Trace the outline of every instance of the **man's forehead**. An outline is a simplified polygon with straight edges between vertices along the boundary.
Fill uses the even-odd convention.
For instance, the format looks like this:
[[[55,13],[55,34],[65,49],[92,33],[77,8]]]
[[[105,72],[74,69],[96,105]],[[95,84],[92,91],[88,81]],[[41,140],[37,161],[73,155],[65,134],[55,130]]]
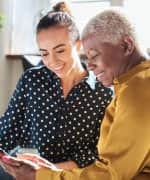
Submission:
[[[90,35],[86,37],[83,41],[83,48],[87,50],[92,50],[92,52],[96,50],[98,47],[99,49],[99,45],[100,43],[101,45],[100,40],[96,35]]]
[[[91,35],[86,36],[83,40],[83,46],[88,47],[94,46],[92,45],[98,42],[97,41],[96,36],[89,34]]]
[[[85,37],[84,37],[83,41],[90,40],[96,38],[97,35],[95,33],[91,33],[89,34]]]

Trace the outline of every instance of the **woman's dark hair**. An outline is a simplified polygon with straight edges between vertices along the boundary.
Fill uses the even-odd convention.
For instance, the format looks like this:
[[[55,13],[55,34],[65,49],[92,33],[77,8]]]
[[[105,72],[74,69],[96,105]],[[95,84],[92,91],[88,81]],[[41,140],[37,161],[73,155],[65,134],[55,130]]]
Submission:
[[[39,22],[36,29],[36,31],[38,34],[41,30],[46,29],[53,27],[62,27],[67,28],[70,33],[72,40],[73,43],[80,39],[79,31],[77,27],[71,14],[68,8],[66,10],[65,6],[66,7],[64,3],[59,3],[54,6],[52,11],[48,12]]]
[[[59,2],[55,4],[52,8],[52,11],[55,12],[61,12],[59,11],[63,12],[66,12],[70,15],[72,15],[71,10],[69,6],[66,2],[62,1],[63,2]]]

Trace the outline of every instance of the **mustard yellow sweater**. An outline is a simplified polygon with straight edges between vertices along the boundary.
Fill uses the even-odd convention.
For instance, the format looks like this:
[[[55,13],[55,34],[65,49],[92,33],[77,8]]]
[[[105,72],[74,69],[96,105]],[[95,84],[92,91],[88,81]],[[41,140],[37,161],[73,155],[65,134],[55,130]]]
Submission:
[[[139,180],[150,180],[150,61],[146,61],[136,66],[124,74],[114,81],[115,96],[113,100],[107,109],[101,128],[101,134],[100,139],[98,144],[98,148],[100,155],[100,160],[97,160],[97,162],[85,168],[79,169],[74,169],[71,171],[66,171],[66,170],[57,172],[49,169],[39,169],[36,174],[36,180],[132,180],[130,179]]]

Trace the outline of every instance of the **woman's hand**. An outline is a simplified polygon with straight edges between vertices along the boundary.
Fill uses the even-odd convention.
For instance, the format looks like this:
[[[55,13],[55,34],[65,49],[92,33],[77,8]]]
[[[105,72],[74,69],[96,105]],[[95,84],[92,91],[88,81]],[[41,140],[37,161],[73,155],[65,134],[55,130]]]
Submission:
[[[43,158],[38,155],[29,153],[23,153],[25,154],[21,154],[17,156],[18,158],[24,160],[28,160],[36,164],[37,165],[39,165],[41,167],[49,168],[56,171],[62,170],[59,168],[58,170],[56,166],[47,160]]]
[[[21,160],[13,157],[7,156],[3,156],[0,160],[0,165],[2,165],[2,166],[6,172],[7,172],[13,176],[17,180],[35,180],[36,172],[36,171],[41,167],[32,162],[27,160]]]
[[[3,156],[0,160],[0,164],[4,169],[4,170],[10,174],[18,180],[35,180],[36,176],[36,171],[39,169],[45,168],[57,171],[60,171],[60,169],[58,169],[51,163],[44,159],[39,156],[35,155],[31,155],[27,154],[26,155],[21,157],[21,155],[19,155],[19,158],[15,158],[10,156]]]
[[[46,166],[50,167],[49,166],[54,170],[56,170],[65,169],[70,170],[74,168],[78,168],[78,165],[73,161],[67,161],[54,164],[54,165],[45,159],[37,155],[28,153],[23,153],[25,154],[18,155],[19,159],[24,159],[29,160],[41,166],[48,167]]]

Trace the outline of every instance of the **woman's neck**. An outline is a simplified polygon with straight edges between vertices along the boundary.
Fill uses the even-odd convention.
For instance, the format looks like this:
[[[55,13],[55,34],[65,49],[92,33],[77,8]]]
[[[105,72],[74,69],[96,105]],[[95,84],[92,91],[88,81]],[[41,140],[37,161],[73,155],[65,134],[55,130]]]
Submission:
[[[77,67],[79,68],[74,68],[67,77],[66,77],[62,79],[61,78],[61,83],[63,90],[64,97],[66,97],[72,88],[76,85],[83,79],[84,79],[84,78],[87,74],[87,70],[83,68],[82,64],[81,66]]]

